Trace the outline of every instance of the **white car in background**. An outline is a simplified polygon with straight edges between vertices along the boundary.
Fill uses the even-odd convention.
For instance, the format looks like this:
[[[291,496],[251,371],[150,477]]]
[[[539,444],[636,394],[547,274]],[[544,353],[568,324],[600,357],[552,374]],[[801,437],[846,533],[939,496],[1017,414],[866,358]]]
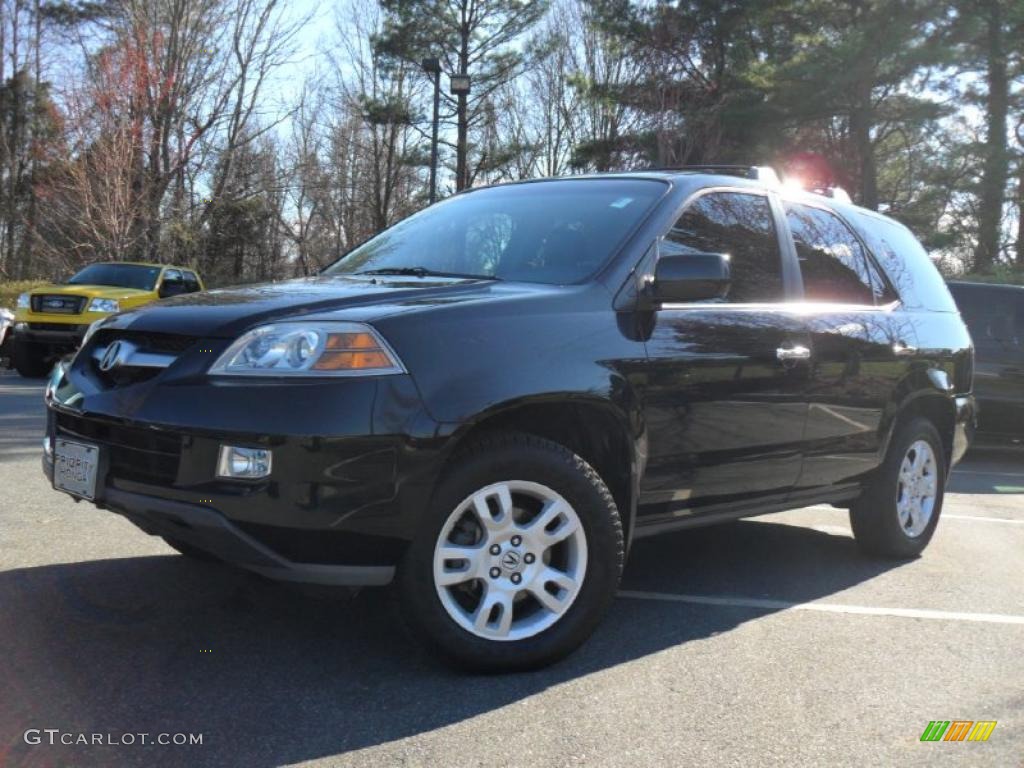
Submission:
[[[10,358],[10,352],[8,342],[10,331],[14,321],[14,314],[10,310],[0,307],[0,358]]]

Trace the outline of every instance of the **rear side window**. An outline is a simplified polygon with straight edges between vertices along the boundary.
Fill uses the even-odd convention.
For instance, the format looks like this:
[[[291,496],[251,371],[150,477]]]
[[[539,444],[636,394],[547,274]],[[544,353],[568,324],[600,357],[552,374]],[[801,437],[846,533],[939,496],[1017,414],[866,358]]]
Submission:
[[[196,275],[186,270],[183,274],[187,292],[197,292],[201,289]]]
[[[850,218],[898,292],[900,301],[907,309],[923,309],[942,312],[956,312],[957,308],[942,277],[922,246],[907,228],[895,221],[883,217],[854,210],[850,214]]]
[[[661,244],[661,252],[671,254],[704,253],[721,253],[729,255],[731,281],[726,300],[731,303],[749,303],[778,302],[784,299],[780,249],[771,211],[767,198],[760,195],[726,192],[704,194],[688,206]]]
[[[866,256],[859,240],[840,218],[826,210],[796,203],[786,202],[785,207],[787,220],[794,240],[803,279],[805,298],[810,301],[873,305],[875,301],[875,294]]]

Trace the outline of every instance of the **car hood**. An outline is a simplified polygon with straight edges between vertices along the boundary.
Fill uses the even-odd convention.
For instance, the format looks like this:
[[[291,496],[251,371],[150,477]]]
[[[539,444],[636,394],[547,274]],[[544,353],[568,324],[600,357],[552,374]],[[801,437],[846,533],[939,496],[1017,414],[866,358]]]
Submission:
[[[79,284],[49,284],[30,290],[31,295],[59,295],[86,296],[90,298],[117,299],[125,299],[140,296],[151,296],[153,291],[147,291],[125,287],[117,286]]]
[[[213,337],[232,337],[254,325],[277,320],[291,320],[314,316],[367,322],[396,313],[459,301],[478,300],[497,290],[508,292],[510,288],[494,281],[470,279],[338,275],[329,277],[322,276],[272,283],[216,290],[181,296],[117,314],[104,324],[105,328]],[[523,286],[518,290],[530,292],[530,287]]]

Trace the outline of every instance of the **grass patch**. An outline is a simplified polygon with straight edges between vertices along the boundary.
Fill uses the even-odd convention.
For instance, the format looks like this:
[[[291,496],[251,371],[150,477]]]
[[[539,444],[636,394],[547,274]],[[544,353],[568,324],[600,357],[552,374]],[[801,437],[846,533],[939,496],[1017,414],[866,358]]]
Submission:
[[[17,299],[20,294],[38,287],[47,284],[47,281],[32,280],[19,281],[0,282],[0,307],[4,307],[9,309],[14,310]]]
[[[995,284],[1024,285],[1024,271],[1009,268],[1003,265],[999,265],[994,269],[992,273],[969,273],[949,279],[956,281],[975,282]]]

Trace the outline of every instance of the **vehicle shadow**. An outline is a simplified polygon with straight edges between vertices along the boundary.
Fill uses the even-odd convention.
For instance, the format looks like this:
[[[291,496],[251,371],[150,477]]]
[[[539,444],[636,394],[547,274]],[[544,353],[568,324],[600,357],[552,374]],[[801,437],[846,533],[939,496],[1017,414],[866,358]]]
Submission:
[[[402,630],[386,590],[365,590],[352,599],[339,592],[276,584],[242,572],[170,555],[52,565],[0,573],[0,675],[5,689],[0,704],[0,764],[139,764],[161,764],[274,766],[346,753],[448,726],[509,705],[558,684],[687,642],[728,631],[771,610],[618,599],[594,637],[570,658],[545,670],[515,675],[471,676],[450,671],[425,654]],[[740,595],[794,601],[817,599],[875,577],[895,564],[861,558],[850,538],[777,523],[747,521],[636,542],[623,588],[710,595]],[[70,732],[203,733],[201,747],[27,746],[22,739],[26,728],[58,728]]]

